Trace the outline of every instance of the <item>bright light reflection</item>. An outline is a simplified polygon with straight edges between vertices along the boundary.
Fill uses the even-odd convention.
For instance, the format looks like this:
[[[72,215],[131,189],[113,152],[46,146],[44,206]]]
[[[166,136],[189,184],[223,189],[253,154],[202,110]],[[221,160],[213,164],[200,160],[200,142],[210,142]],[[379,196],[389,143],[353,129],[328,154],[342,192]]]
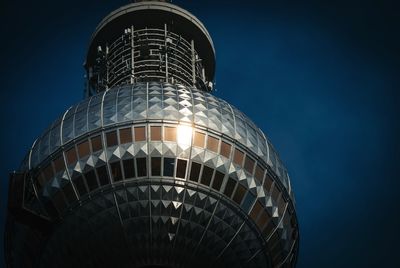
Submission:
[[[177,130],[177,143],[179,143],[181,145],[190,145],[193,133],[193,128],[189,126],[185,125],[178,125]]]

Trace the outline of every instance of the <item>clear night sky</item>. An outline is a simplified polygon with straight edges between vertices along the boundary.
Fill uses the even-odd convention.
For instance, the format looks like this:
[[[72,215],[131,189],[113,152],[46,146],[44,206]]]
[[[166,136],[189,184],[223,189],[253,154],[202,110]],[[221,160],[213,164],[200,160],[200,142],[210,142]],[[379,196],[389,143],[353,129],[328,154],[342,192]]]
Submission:
[[[216,95],[226,100],[244,112],[269,136],[289,170],[297,201],[297,211],[300,223],[300,252],[298,268],[345,267],[400,267],[399,249],[400,231],[400,175],[399,117],[400,97],[399,89],[400,63],[400,9],[388,1],[333,1],[329,4],[322,1],[241,1],[181,0],[173,2],[193,12],[205,24],[214,40],[217,54]],[[121,0],[105,0],[12,1],[0,0],[1,48],[0,52],[1,70],[0,74],[1,166],[0,219],[3,226],[9,172],[17,167],[33,141],[54,120],[70,106],[83,98],[83,62],[90,35],[101,18],[116,7],[129,2]],[[0,246],[2,260],[3,242]]]

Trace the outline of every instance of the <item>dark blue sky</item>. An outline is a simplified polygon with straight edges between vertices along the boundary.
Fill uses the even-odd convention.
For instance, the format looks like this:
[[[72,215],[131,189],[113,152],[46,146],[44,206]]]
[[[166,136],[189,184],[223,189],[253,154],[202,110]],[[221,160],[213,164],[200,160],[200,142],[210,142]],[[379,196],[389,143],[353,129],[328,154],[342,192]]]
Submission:
[[[400,61],[399,8],[389,1],[306,1],[180,1],[173,2],[188,9],[203,21],[213,38],[217,52],[216,95],[230,102],[249,116],[269,136],[289,170],[296,196],[301,240],[298,267],[400,267],[399,249],[400,227],[399,177],[400,149],[399,91]],[[17,168],[28,148],[37,136],[68,107],[81,100],[83,93],[83,62],[90,35],[101,18],[113,9],[128,2],[119,0],[55,1],[10,1],[0,0],[1,51],[0,93],[1,153],[1,208],[0,219],[3,226],[9,172]]]

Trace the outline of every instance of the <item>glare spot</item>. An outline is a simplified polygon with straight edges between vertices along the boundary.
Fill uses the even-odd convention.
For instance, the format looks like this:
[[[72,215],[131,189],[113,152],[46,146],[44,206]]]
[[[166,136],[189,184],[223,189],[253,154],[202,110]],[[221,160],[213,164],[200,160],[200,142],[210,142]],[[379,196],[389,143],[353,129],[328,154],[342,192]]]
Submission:
[[[193,131],[192,127],[185,125],[178,125],[177,130],[177,143],[181,145],[190,145],[191,143],[193,132]]]

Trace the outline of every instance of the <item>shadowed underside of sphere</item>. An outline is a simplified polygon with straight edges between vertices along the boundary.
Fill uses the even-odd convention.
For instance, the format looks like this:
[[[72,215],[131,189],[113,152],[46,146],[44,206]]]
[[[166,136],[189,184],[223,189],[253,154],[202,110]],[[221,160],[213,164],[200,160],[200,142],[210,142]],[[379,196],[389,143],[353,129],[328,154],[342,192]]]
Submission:
[[[47,242],[41,262],[41,267],[145,267],[150,264],[171,267],[272,267],[270,261],[265,252],[256,252],[263,247],[264,241],[254,225],[247,221],[245,216],[230,202],[204,188],[190,183],[181,186],[172,180],[159,180],[146,178],[105,190],[101,194],[95,195],[82,206],[76,209],[72,215],[68,216]]]

